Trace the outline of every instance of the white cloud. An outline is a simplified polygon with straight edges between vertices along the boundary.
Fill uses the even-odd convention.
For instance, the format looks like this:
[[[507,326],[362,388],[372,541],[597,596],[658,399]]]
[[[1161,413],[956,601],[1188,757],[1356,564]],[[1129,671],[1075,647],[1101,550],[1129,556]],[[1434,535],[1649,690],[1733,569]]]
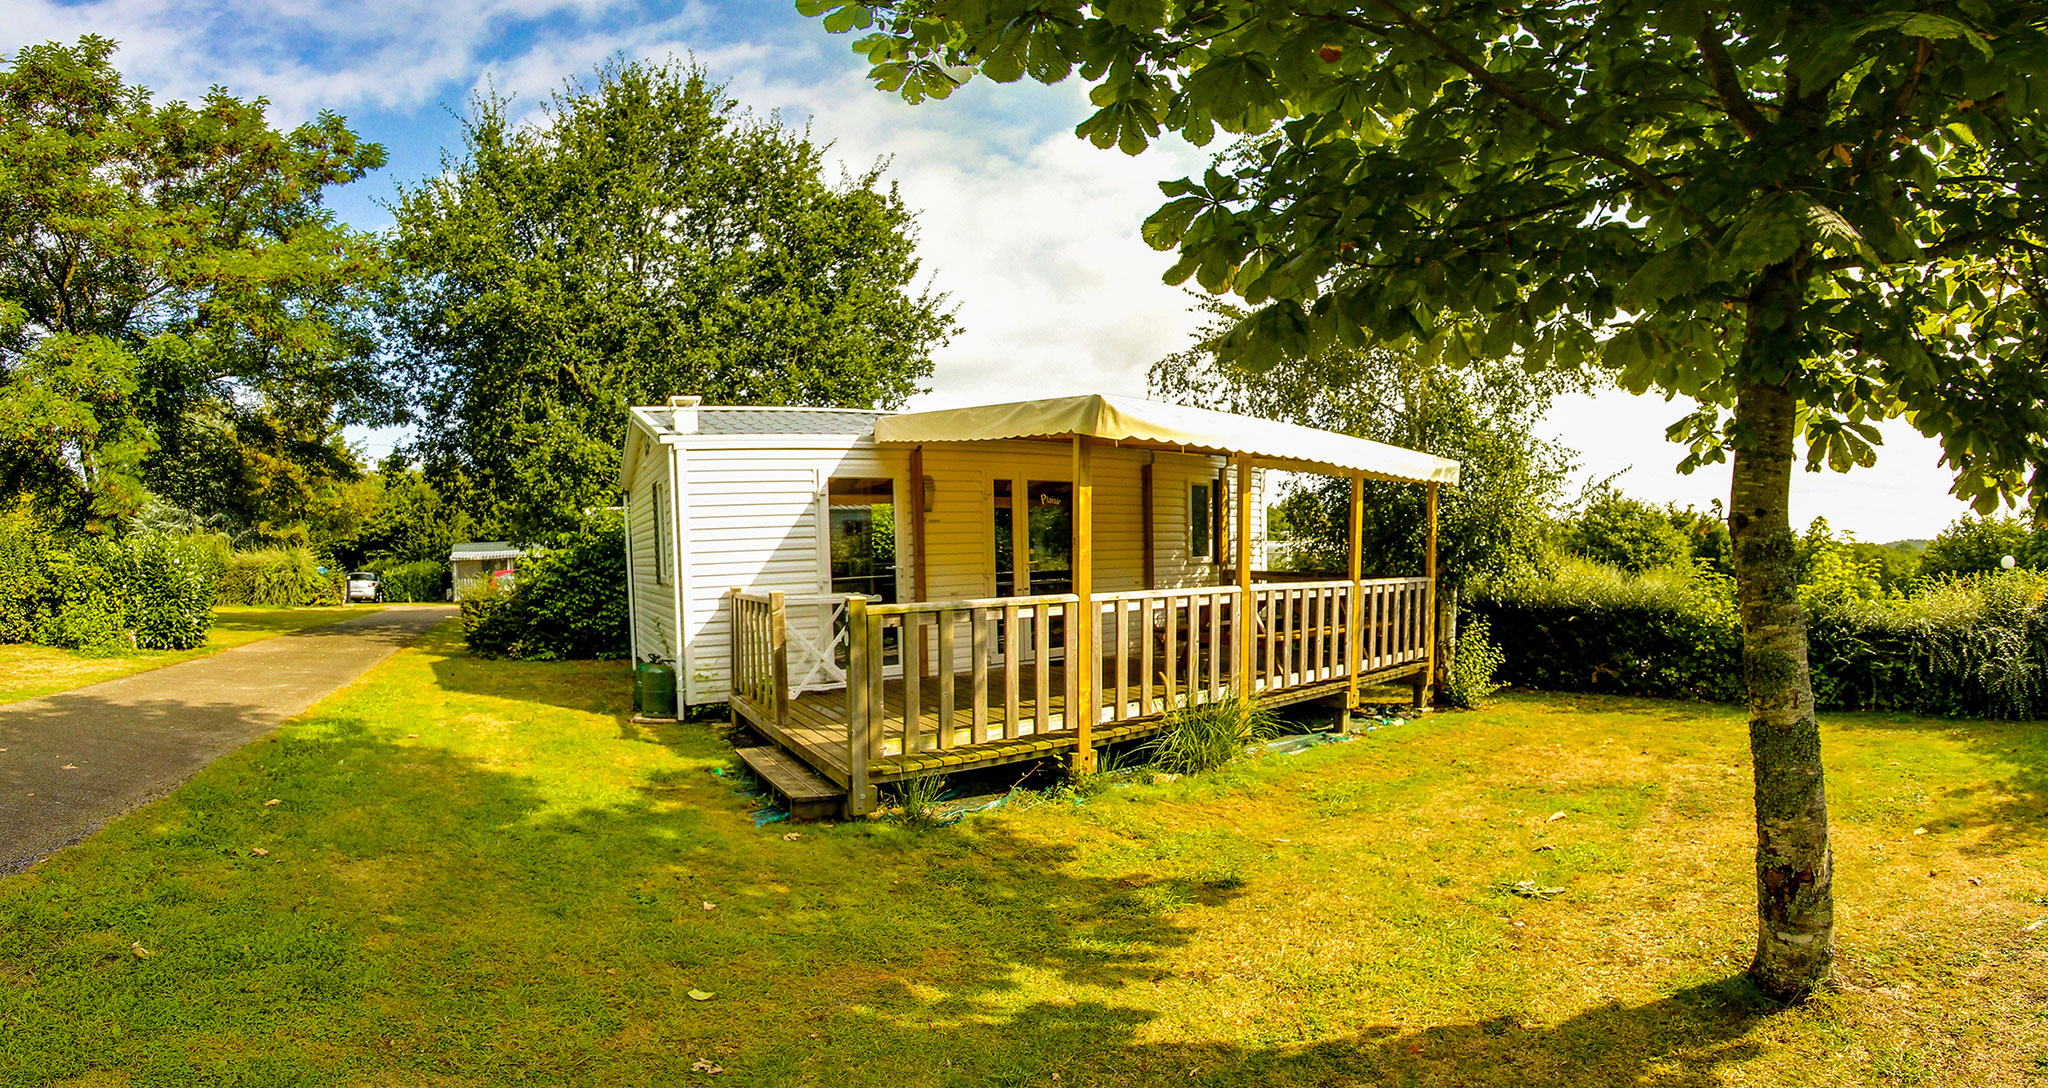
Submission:
[[[1794,527],[1802,531],[1814,517],[1825,517],[1832,528],[1869,542],[1930,537],[1969,509],[1947,493],[1953,477],[1940,463],[1940,447],[1900,419],[1878,425],[1884,439],[1874,466],[1846,473],[1804,471],[1804,445],[1793,477],[1791,511]],[[1591,395],[1571,395],[1556,402],[1538,431],[1581,452],[1578,483],[1622,473],[1615,483],[1627,494],[1659,503],[1674,502],[1707,511],[1716,499],[1725,504],[1730,492],[1730,466],[1723,462],[1683,476],[1674,470],[1687,451],[1664,438],[1665,428],[1688,412],[1690,404],[1610,390]]]
[[[9,38],[14,45],[49,40],[68,41],[90,31],[122,43],[116,62],[131,79],[151,88],[161,98],[195,98],[217,83],[240,97],[268,96],[279,124],[296,124],[325,109],[406,109],[438,101],[450,86],[463,87],[473,80],[500,36],[533,25],[584,26],[627,5],[625,0],[373,0],[336,3],[313,0],[216,0],[210,3],[172,3],[165,0],[97,0],[76,5],[47,0],[19,0],[10,9]],[[709,14],[700,2],[683,5],[657,24],[668,33],[704,23]]]

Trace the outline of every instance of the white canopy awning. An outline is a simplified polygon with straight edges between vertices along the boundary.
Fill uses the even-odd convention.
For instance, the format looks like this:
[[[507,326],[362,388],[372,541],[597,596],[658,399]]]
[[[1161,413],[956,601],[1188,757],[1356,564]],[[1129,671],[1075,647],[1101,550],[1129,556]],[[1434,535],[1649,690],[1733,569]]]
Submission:
[[[1457,484],[1460,463],[1415,450],[1298,425],[1127,397],[1090,395],[888,415],[876,420],[874,434],[878,443],[913,444],[1085,435],[1116,443],[1246,457],[1279,469],[1344,476],[1357,472],[1369,478],[1399,482]]]

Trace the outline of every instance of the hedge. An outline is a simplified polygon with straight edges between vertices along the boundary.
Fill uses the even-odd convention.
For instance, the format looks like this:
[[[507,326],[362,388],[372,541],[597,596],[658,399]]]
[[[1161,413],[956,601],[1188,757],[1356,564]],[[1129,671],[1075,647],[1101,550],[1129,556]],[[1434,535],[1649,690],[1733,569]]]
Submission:
[[[15,520],[0,520],[0,642],[30,642],[102,652],[135,648],[164,650],[187,649],[203,644],[211,627],[216,588],[214,567],[202,542],[152,533],[115,540],[85,539],[61,545],[54,537]]]
[[[434,559],[390,565],[379,571],[381,600],[393,603],[424,603],[441,602],[448,598],[449,569],[446,563]]]
[[[1908,598],[1873,601],[1822,599],[1807,601],[1812,682],[1817,705],[1824,709],[1896,710],[1921,714],[2030,720],[2048,713],[2048,575],[2022,570],[1935,584]],[[1467,604],[1470,614],[1485,621],[1506,657],[1497,675],[1504,683],[1533,688],[1731,701],[1742,699],[1740,633],[1726,579],[1663,571],[1637,578],[1568,562],[1551,578],[1497,587]]]
[[[629,654],[626,558],[623,527],[617,515],[603,515],[566,542],[522,563],[513,586],[507,588],[488,578],[465,584],[459,593],[465,640],[470,649],[481,656],[541,660],[580,658],[623,658]]]
[[[226,605],[299,606],[341,604],[345,572],[305,547],[280,547],[233,552],[227,555],[220,573],[219,600]]]

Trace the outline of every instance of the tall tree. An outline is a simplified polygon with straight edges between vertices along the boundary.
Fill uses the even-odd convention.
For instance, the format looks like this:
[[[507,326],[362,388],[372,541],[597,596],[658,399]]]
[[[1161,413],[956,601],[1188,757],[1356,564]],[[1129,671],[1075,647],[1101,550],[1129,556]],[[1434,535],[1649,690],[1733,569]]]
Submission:
[[[567,527],[584,508],[612,504],[626,407],[693,393],[719,403],[895,406],[917,391],[954,326],[942,296],[919,286],[912,215],[877,167],[833,182],[825,179],[824,145],[744,110],[698,66],[611,63],[588,85],[573,81],[552,97],[532,124],[516,124],[502,98],[479,98],[465,124],[465,154],[445,159],[442,175],[400,194],[393,245],[404,279],[390,310],[396,343],[417,393],[418,453],[437,482],[468,509],[527,539]]]
[[[321,203],[324,192],[384,163],[382,148],[361,142],[338,115],[326,114],[286,134],[269,127],[264,99],[243,102],[216,88],[197,104],[154,104],[147,90],[126,84],[112,63],[114,43],[88,35],[71,46],[54,43],[22,48],[0,72],[0,486],[31,493],[76,519],[118,519],[138,511],[147,494],[178,474],[185,432],[251,415],[309,417],[330,436],[345,421],[382,419],[392,404],[379,375],[368,291],[385,267],[377,241],[342,227]]]
[[[1099,145],[1139,153],[1165,126],[1203,144],[1218,130],[1262,136],[1257,156],[1162,186],[1170,200],[1144,226],[1147,239],[1180,253],[1168,279],[1236,293],[1258,309],[1223,340],[1227,353],[1259,369],[1335,344],[1409,343],[1454,360],[1513,355],[1535,369],[1602,364],[1627,387],[1698,399],[1699,410],[1674,432],[1694,448],[1686,465],[1733,456],[1730,504],[1755,784],[1757,940],[1751,975],[1769,993],[1798,998],[1829,977],[1833,955],[1832,859],[1788,499],[1801,434],[1810,464],[1842,469],[1874,459],[1874,420],[1902,415],[1941,441],[1959,493],[1989,510],[2003,500],[2048,500],[2048,381],[2041,221],[2048,216],[2048,137],[2040,72],[2048,69],[2048,12],[2040,2],[1877,0],[1868,3],[1543,0],[1511,5],[1319,0],[797,0],[834,30],[874,28],[857,43],[879,85],[913,99],[944,95],[966,74],[1059,81],[1079,68],[1098,110],[1076,130]]]
[[[1460,487],[1442,493],[1439,568],[1451,577],[1502,575],[1526,562],[1542,546],[1550,510],[1573,460],[1571,450],[1536,437],[1532,428],[1554,396],[1567,386],[1556,374],[1531,374],[1513,363],[1487,363],[1460,370],[1419,359],[1411,352],[1332,345],[1291,366],[1253,373],[1221,361],[1216,346],[1248,312],[1225,301],[1205,298],[1200,305],[1210,319],[1191,347],[1160,360],[1150,370],[1150,389],[1163,399],[1317,427],[1422,450],[1461,461]],[[1363,569],[1370,577],[1415,575],[1424,544],[1423,498],[1415,486],[1366,482]],[[1299,558],[1312,569],[1343,570],[1346,563],[1350,490],[1346,480],[1310,476],[1296,479],[1282,502]]]

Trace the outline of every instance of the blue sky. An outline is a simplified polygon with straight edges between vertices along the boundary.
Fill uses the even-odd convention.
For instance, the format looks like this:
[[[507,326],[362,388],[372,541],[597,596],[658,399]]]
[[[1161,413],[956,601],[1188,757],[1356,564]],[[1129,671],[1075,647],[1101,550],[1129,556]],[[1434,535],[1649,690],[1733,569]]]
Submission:
[[[883,157],[920,220],[924,269],[956,305],[964,331],[938,355],[933,389],[913,406],[941,406],[1090,391],[1142,394],[1149,363],[1184,346],[1196,324],[1187,295],[1158,279],[1171,260],[1140,242],[1137,225],[1160,200],[1154,183],[1202,168],[1205,152],[1169,141],[1136,158],[1096,149],[1070,132],[1087,111],[1084,86],[973,83],[946,101],[910,107],[868,87],[848,41],[795,14],[790,0],[436,0],[202,0],[10,0],[0,48],[96,32],[122,43],[116,64],[162,98],[197,96],[214,83],[241,97],[267,96],[281,125],[332,109],[390,152],[388,168],[335,196],[336,210],[361,229],[380,229],[393,188],[437,171],[443,147],[460,146],[455,112],[486,85],[529,105],[613,55],[658,58],[693,54],[745,104],[812,128],[846,163],[861,166]],[[1933,444],[1895,421],[1876,469],[1795,478],[1794,520],[1821,516],[1869,541],[1932,535],[1959,513]],[[1671,471],[1682,452],[1661,437],[1685,406],[1611,392],[1559,402],[1543,428],[1581,453],[1582,477],[1623,472],[1622,487],[1642,497],[1704,506],[1728,492],[1725,465],[1683,478]],[[365,435],[371,447],[388,447],[391,435]]]

